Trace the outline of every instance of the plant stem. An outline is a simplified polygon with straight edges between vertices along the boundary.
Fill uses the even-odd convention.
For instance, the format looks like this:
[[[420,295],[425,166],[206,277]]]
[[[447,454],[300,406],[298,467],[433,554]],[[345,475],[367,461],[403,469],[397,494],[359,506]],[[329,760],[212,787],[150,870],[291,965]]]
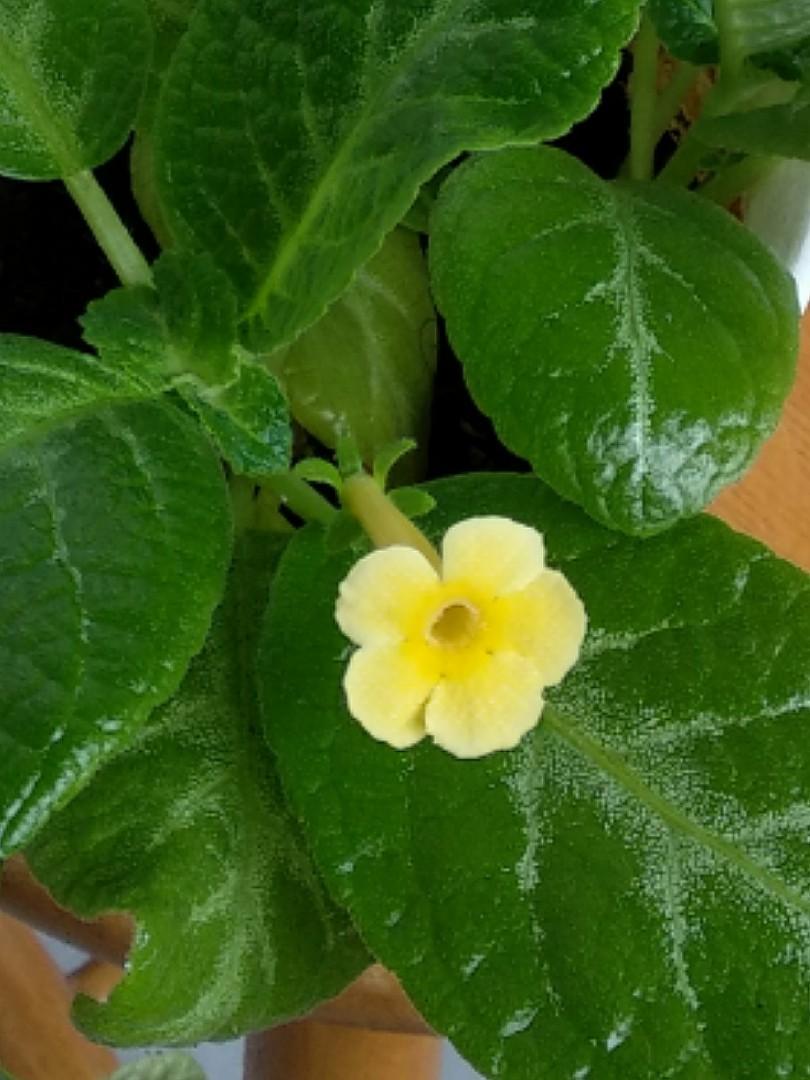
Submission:
[[[699,138],[695,132],[699,125],[699,120],[694,122],[673,155],[662,170],[657,179],[681,186],[688,186],[698,171],[702,159],[707,151],[707,147]]]
[[[721,171],[699,189],[700,194],[723,206],[728,206],[736,198],[759,182],[775,164],[775,159],[762,156],[751,156]]]
[[[631,109],[631,143],[629,159],[629,176],[636,180],[649,180],[653,171],[653,158],[656,141],[654,137],[657,95],[656,90],[659,46],[658,38],[651,19],[645,14],[642,18],[634,46],[634,65],[630,87]]]
[[[698,67],[688,62],[684,61],[679,63],[677,68],[658,98],[653,121],[653,137],[656,144],[666,132],[677,113],[683,101],[696,79],[699,71]]]
[[[75,202],[123,285],[130,286],[152,286],[152,275],[148,263],[134,241],[102,188],[88,169],[64,179],[65,186]]]
[[[436,569],[440,569],[441,561],[437,552],[424,535],[392,502],[377,483],[366,473],[360,472],[344,481],[341,495],[344,506],[356,517],[377,548],[398,545],[413,547],[427,558]]]
[[[326,525],[330,524],[336,512],[335,508],[306,481],[290,472],[283,472],[262,477],[262,486],[270,489],[298,516],[307,522],[316,522]]]

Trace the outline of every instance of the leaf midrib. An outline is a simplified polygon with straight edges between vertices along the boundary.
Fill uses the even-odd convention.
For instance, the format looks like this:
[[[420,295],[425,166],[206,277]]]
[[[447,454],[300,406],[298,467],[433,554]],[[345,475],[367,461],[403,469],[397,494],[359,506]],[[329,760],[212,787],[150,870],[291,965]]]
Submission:
[[[14,88],[19,109],[34,130],[38,133],[56,161],[63,177],[69,177],[82,171],[83,166],[76,152],[76,146],[69,132],[57,120],[27,67],[21,62],[5,34],[0,31],[0,65],[7,83]]]
[[[695,821],[675,805],[646,783],[621,755],[584,732],[580,726],[569,720],[558,708],[546,708],[542,723],[641,803],[672,830],[678,832],[692,842],[708,849],[753,881],[756,885],[805,916],[810,917],[810,901],[790,886],[774,872],[762,866],[736,844]]]
[[[271,267],[249,305],[244,318],[249,319],[259,316],[275,288],[281,283],[301,244],[320,214],[334,186],[335,176],[340,176],[345,160],[349,157],[370,123],[378,115],[377,108],[379,101],[426,42],[430,43],[443,24],[453,19],[459,10],[468,7],[468,0],[450,0],[443,6],[439,0],[439,9],[412,41],[380,83],[375,93],[369,96],[358,113],[347,135],[316,184],[306,208],[295,226],[280,243]],[[368,61],[366,56],[363,65],[365,69]],[[418,181],[412,196],[418,191]]]

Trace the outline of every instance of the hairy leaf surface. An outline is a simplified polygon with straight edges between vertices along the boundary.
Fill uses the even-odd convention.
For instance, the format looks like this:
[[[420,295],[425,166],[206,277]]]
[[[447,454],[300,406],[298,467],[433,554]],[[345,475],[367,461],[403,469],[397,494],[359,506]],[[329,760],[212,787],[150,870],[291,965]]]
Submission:
[[[523,1080],[803,1076],[810,1071],[807,982],[810,971],[810,858],[806,841],[810,807],[810,598],[807,576],[715,521],[702,516],[645,542],[605,530],[530,477],[478,474],[427,485],[439,506],[425,526],[435,540],[451,523],[474,514],[503,514],[544,531],[549,563],[567,575],[585,602],[590,627],[579,665],[550,695],[540,725],[515,751],[459,761],[428,742],[402,753],[372,739],[346,712],[341,682],[349,650],[334,621],[334,596],[351,560],[327,556],[321,531],[307,530],[292,541],[277,576],[262,655],[265,726],[288,794],[307,830],[320,869],[375,954],[397,974],[424,1016],[487,1076]]]
[[[246,358],[241,364],[234,380],[222,387],[208,387],[187,383],[180,385],[181,393],[194,410],[225,458],[238,474],[259,477],[289,468],[292,445],[292,434],[288,406],[275,377],[263,367]]]
[[[191,373],[206,383],[220,385],[231,380],[236,372],[237,301],[226,277],[208,256],[170,251],[162,255],[153,266],[154,289],[142,287],[119,288],[92,302],[81,320],[84,339],[112,364],[163,372],[164,376]]]
[[[54,811],[76,793],[105,759],[131,741],[153,708],[175,691],[191,657],[202,645],[212,611],[221,596],[230,545],[230,512],[220,464],[196,425],[171,406],[157,403],[107,405],[103,402],[32,426],[0,448],[0,744],[0,858],[23,846]]]
[[[141,364],[143,358],[124,348],[115,358],[95,357],[53,345],[39,339],[15,335],[0,335],[0,455],[20,440],[49,430],[103,406],[120,402],[133,402],[157,397],[168,384],[160,363],[150,356]]]
[[[37,873],[60,901],[86,917],[111,910],[132,912],[139,928],[125,978],[105,1005],[81,999],[76,1017],[93,1038],[121,1045],[173,1044],[234,1037],[309,1010],[317,1001],[334,995],[369,962],[345,918],[325,895],[282,798],[274,764],[258,730],[255,682],[256,637],[281,543],[260,533],[241,537],[228,589],[203,651],[195,658],[178,693],[153,716],[137,743],[105,768],[70,806],[53,820],[28,855]]]
[[[161,100],[156,139],[160,194],[175,235],[213,253],[237,286],[254,333],[266,350],[288,343],[320,317],[410,207],[421,183],[463,150],[532,143],[561,134],[591,110],[616,68],[619,48],[634,31],[639,0],[363,0],[325,5],[318,0],[282,4],[261,0],[200,0],[171,63]]]
[[[22,178],[41,179],[68,177],[105,161],[123,144],[134,120],[144,88],[151,47],[151,35],[144,0],[4,0],[0,8],[0,172]]]
[[[793,281],[758,240],[727,214],[694,195],[659,184],[604,183],[573,157],[546,147],[482,156],[461,168],[443,187],[432,222],[431,265],[435,296],[475,401],[492,419],[504,444],[529,460],[542,479],[604,523],[631,533],[653,533],[706,506],[716,492],[743,472],[774,425],[794,375],[797,346],[797,303]]]
[[[327,446],[334,447],[341,436],[352,436],[365,460],[370,462],[378,450],[403,436],[424,440],[436,359],[436,316],[430,296],[426,268],[417,237],[399,228],[387,237],[379,253],[359,271],[353,284],[320,321],[291,345],[269,357],[269,365],[282,381],[295,419]]]

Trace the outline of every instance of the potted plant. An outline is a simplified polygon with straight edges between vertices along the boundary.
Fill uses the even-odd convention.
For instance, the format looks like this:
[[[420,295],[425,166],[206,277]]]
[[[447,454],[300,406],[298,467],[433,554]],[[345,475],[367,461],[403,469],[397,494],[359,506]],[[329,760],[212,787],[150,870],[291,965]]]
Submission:
[[[117,912],[135,927],[124,977],[105,1002],[79,997],[74,1019],[97,1042],[183,1046],[276,1028],[335,997],[375,962],[394,974],[418,1012],[397,1014],[447,1036],[484,1076],[508,1078],[793,1077],[810,1070],[807,1008],[810,607],[805,573],[700,512],[746,470],[776,423],[795,374],[799,312],[794,281],[770,249],[734,216],[781,159],[810,159],[810,12],[793,0],[519,0],[467,2],[269,0],[5,0],[0,11],[0,171],[19,180],[61,179],[120,281],[80,313],[82,347],[9,332],[0,342],[0,858],[22,855],[58,903],[85,920]],[[93,173],[131,137],[132,188],[152,238],[139,245]],[[627,61],[604,108],[621,110],[629,86],[629,141],[617,123],[605,149],[597,103]],[[11,881],[5,902],[25,911]]]

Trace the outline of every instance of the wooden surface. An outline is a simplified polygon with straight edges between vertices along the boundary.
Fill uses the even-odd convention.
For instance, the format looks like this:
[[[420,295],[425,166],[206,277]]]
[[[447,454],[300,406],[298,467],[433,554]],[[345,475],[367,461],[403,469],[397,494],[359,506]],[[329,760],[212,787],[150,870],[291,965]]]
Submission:
[[[739,483],[725,490],[710,509],[735,529],[760,539],[780,555],[810,571],[810,313],[804,317],[801,354],[797,379],[777,430],[765,445],[753,467]]]
[[[441,1064],[441,1041],[435,1037],[409,1034],[393,1034],[307,1021],[282,1026],[248,1039],[245,1060],[245,1080],[438,1080]]]
[[[23,920],[31,926],[108,962],[122,964],[129,949],[133,931],[132,918],[120,915],[108,915],[94,921],[82,920],[57,905],[47,892],[33,877],[22,856],[13,856],[0,867],[0,910]]]
[[[0,1064],[18,1080],[101,1080],[116,1069],[116,1057],[110,1050],[88,1043],[71,1025],[69,1015],[72,994],[68,986],[32,931],[10,917],[0,914]]]

